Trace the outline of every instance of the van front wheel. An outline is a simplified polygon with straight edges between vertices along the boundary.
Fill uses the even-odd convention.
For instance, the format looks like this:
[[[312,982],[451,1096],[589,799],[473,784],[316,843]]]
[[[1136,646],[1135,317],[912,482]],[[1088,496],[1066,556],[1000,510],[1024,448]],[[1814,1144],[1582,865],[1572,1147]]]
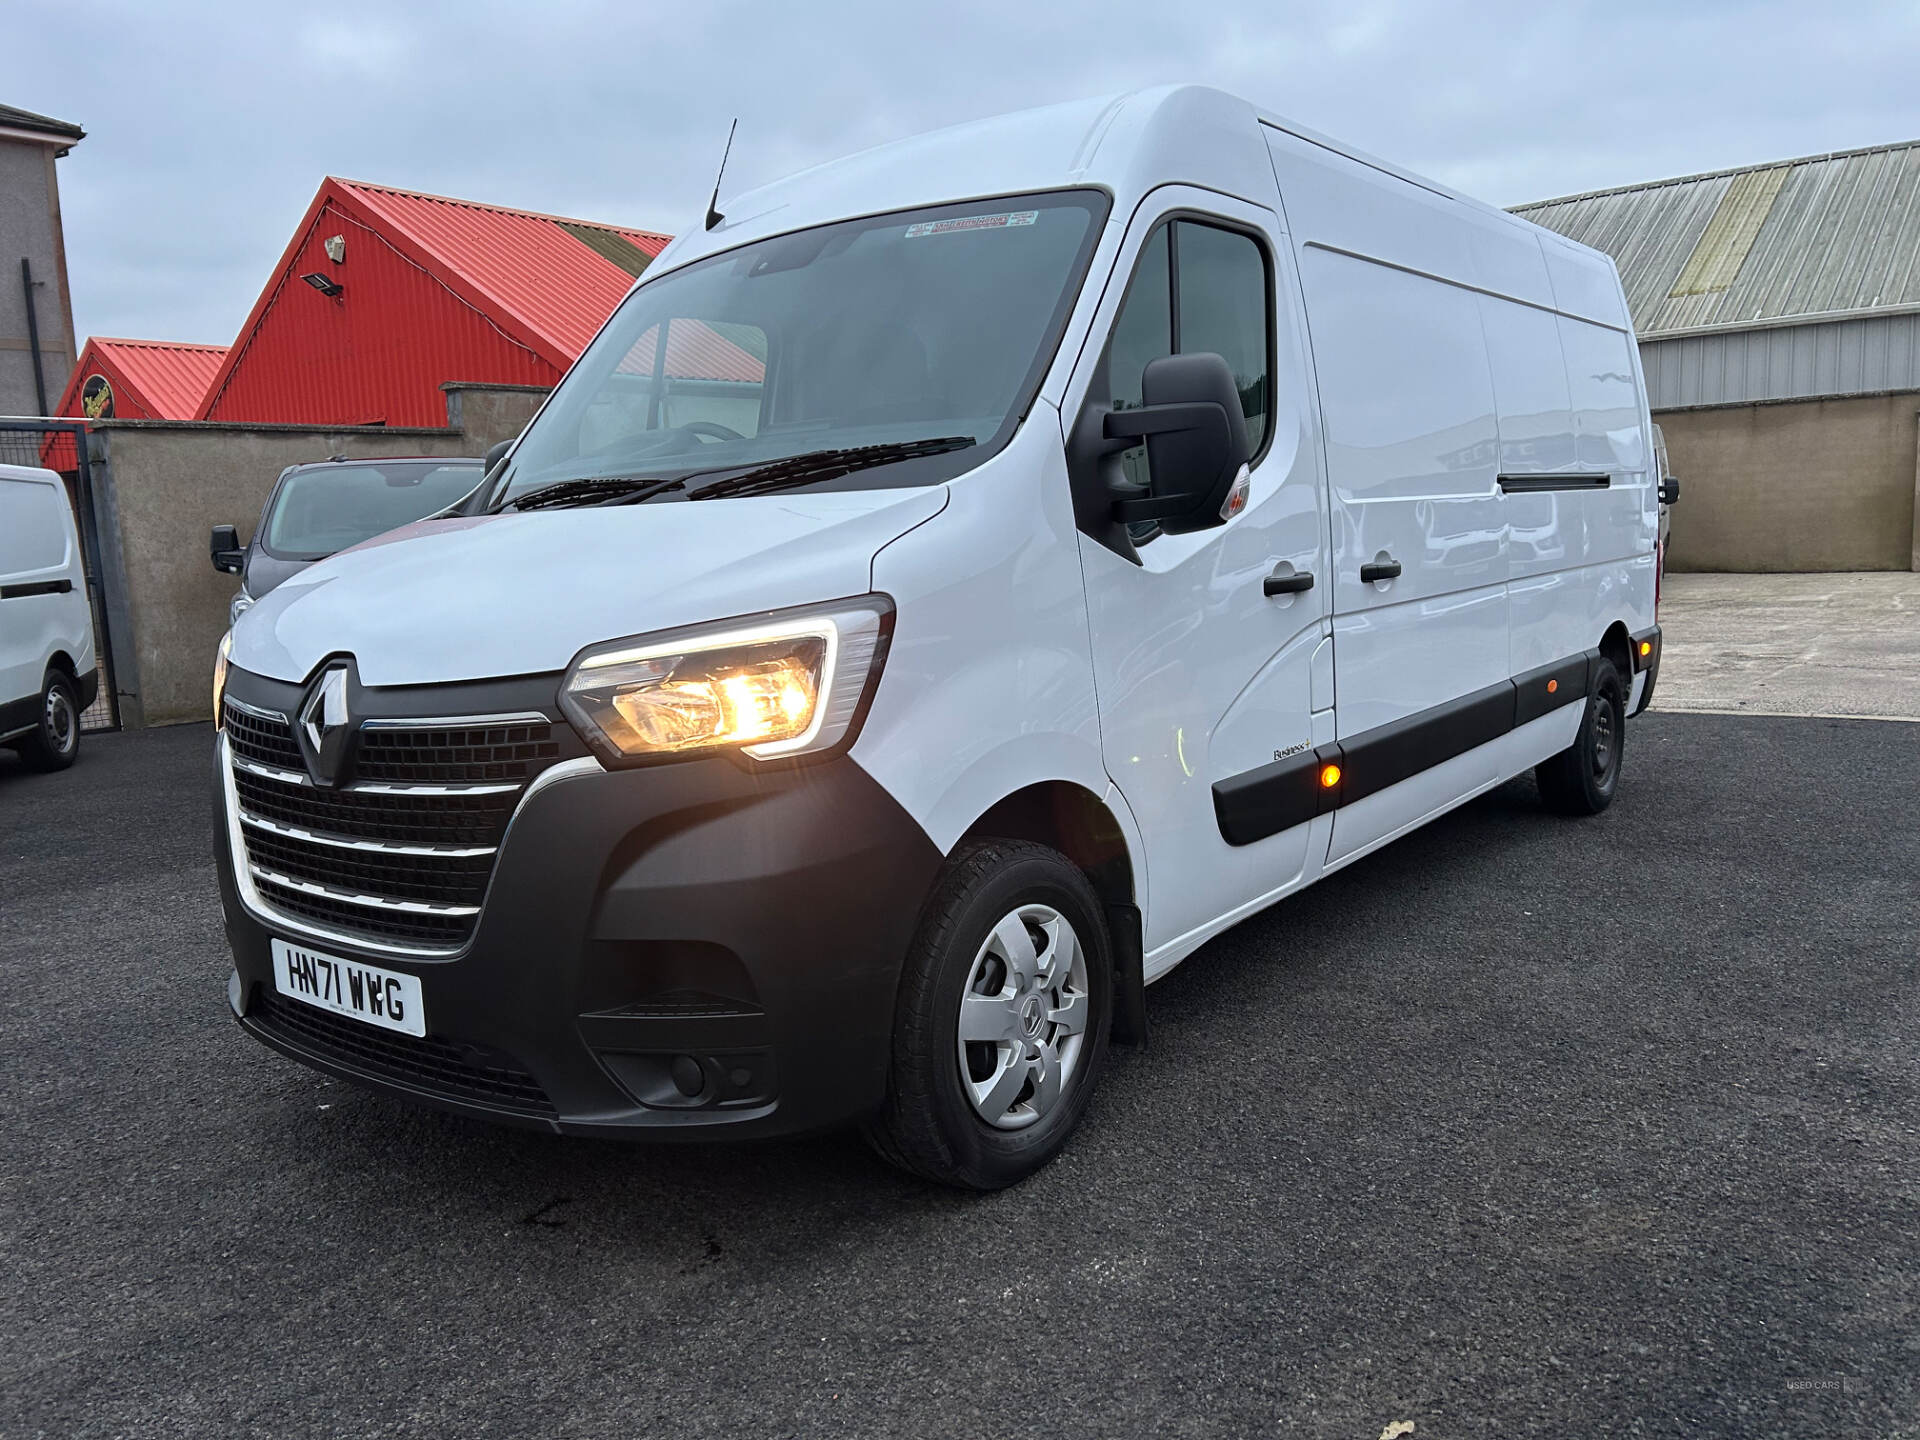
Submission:
[[[992,1190],[1011,1185],[1041,1167],[1061,1149],[1083,1112],[1105,1054],[1114,987],[1111,953],[1097,898],[1085,875],[1061,854],[1032,842],[998,840],[963,844],[944,868],[910,951],[899,997],[887,1098],[864,1133],[884,1159],[927,1178],[966,1189]]]
[[[22,758],[31,769],[46,772],[64,769],[72,765],[77,757],[80,728],[80,706],[73,682],[63,671],[49,667],[45,677],[36,716],[36,727],[15,743]]]
[[[1536,781],[1547,808],[1564,815],[1595,815],[1607,808],[1615,795],[1623,761],[1626,687],[1613,661],[1603,658],[1597,664],[1581,725],[1573,745],[1536,767]]]

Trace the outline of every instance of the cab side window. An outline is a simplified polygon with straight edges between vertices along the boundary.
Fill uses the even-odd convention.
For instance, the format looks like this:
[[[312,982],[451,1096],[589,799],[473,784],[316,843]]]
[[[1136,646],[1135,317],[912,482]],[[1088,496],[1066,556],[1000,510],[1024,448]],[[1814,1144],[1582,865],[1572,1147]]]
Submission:
[[[1108,346],[1107,369],[1113,409],[1139,408],[1143,403],[1143,371],[1150,360],[1172,353],[1217,352],[1225,358],[1237,381],[1251,450],[1260,452],[1268,426],[1272,311],[1267,259],[1257,241],[1243,232],[1183,219],[1161,224],[1144,246]],[[1145,445],[1125,451],[1120,461],[1129,482],[1145,485],[1148,475]]]

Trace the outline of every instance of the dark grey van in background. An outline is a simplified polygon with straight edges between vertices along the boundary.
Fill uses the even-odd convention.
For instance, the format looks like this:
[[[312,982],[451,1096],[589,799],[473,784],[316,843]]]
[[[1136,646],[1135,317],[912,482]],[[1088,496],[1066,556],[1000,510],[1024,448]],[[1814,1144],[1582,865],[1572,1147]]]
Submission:
[[[209,546],[215,569],[241,576],[241,587],[230,605],[230,623],[261,597],[309,565],[362,542],[445,510],[471,492],[481,481],[484,463],[478,458],[425,457],[371,460],[336,459],[292,466],[282,472],[266,502],[250,542],[242,547],[234,525],[214,526]]]

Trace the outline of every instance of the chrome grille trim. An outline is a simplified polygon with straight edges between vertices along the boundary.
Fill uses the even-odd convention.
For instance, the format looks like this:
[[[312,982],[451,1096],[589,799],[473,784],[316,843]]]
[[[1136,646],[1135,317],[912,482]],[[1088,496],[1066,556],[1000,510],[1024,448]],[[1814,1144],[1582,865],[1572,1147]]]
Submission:
[[[274,722],[291,727],[291,723],[288,716],[281,712],[260,708],[229,696],[222,695],[223,702],[246,714],[255,718]]]
[[[527,782],[487,782],[413,785],[382,782],[358,782],[342,788],[363,793],[406,795],[473,795],[506,793],[520,790]]]
[[[311,786],[311,779],[303,773],[281,770],[244,757],[231,755],[229,750],[230,764],[255,775],[284,784],[299,786]],[[220,738],[225,744],[225,735]]]
[[[284,875],[265,867],[250,864],[249,869],[254,876],[280,886],[338,902],[400,913],[450,917],[465,917],[479,914],[479,906],[452,906],[350,893]]]
[[[536,712],[520,712],[506,714],[424,718],[401,717],[378,717],[362,720],[360,728],[404,730],[423,729],[481,729],[502,726],[526,724],[553,724],[550,716]]]
[[[436,858],[469,858],[495,854],[497,847],[451,847],[427,845],[413,845],[336,836],[288,825],[262,817],[242,809],[237,812],[243,824],[285,837],[316,844],[379,854],[409,855]]]

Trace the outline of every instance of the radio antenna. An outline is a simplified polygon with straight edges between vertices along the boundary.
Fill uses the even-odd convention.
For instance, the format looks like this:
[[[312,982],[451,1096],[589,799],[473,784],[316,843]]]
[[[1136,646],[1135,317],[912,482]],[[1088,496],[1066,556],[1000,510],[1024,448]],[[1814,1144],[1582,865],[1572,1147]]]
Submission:
[[[718,193],[737,124],[737,116],[731,124],[719,171],[717,174],[705,221],[705,230],[711,231],[725,219],[724,215],[716,209]]]

